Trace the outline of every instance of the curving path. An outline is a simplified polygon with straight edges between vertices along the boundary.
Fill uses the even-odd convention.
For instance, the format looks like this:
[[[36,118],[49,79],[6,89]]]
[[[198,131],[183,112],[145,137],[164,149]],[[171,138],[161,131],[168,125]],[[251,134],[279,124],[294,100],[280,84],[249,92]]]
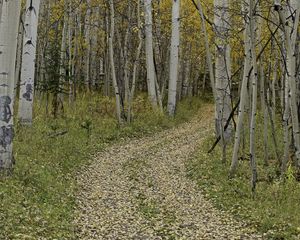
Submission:
[[[248,228],[246,223],[238,222],[229,215],[214,208],[210,202],[204,198],[194,182],[187,178],[185,166],[186,162],[195,152],[201,142],[212,128],[213,122],[213,108],[209,105],[205,105],[197,117],[192,120],[177,127],[152,136],[117,144],[108,148],[105,152],[100,152],[93,163],[77,176],[80,189],[77,198],[77,205],[75,222],[77,239],[141,240],[178,239],[198,240],[203,239],[262,239],[259,235],[255,234],[255,230]]]

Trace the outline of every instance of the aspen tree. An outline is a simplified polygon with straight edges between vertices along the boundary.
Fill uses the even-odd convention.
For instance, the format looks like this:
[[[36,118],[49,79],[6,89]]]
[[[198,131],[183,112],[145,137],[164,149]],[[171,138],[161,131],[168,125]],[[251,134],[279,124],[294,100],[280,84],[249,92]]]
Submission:
[[[214,0],[214,17],[216,41],[215,73],[216,95],[217,114],[216,115],[216,131],[218,136],[221,136],[221,140],[223,152],[223,162],[227,161],[226,160],[226,145],[229,140],[232,133],[232,127],[233,126],[229,125],[224,133],[224,128],[228,118],[229,118],[231,111],[230,82],[231,76],[231,56],[230,58],[231,51],[230,46],[228,42],[230,26],[229,25],[230,21],[229,12],[229,5],[228,0]]]
[[[32,125],[32,118],[33,104],[34,96],[33,98],[34,91],[35,69],[37,38],[38,20],[39,14],[40,0],[27,0],[26,4],[25,17],[24,31],[23,48],[22,58],[21,79],[20,85],[19,108],[19,119],[22,124],[28,125]]]
[[[18,85],[19,83],[20,85],[20,78],[21,72],[22,58],[23,44],[24,32],[24,28],[23,23],[25,22],[24,17],[24,12],[21,16],[21,18],[18,29],[18,35],[17,52],[16,60],[15,75],[15,81],[14,79],[15,84],[14,98],[15,99],[16,92]]]
[[[139,61],[142,48],[143,41],[142,40],[142,28],[140,6],[140,1],[142,0],[137,0],[137,21],[138,35],[138,39],[139,41],[135,59],[133,67],[132,80],[131,90],[129,91],[128,102],[127,121],[127,122],[131,122],[132,108],[132,102],[134,97],[136,85],[136,80],[138,76],[138,69],[140,61]]]
[[[170,62],[170,73],[169,78],[168,99],[168,112],[170,116],[174,116],[176,108],[176,95],[177,91],[178,73],[179,58],[180,36],[180,0],[173,0],[172,11],[172,34],[171,41]]]
[[[110,14],[110,24],[109,43],[110,65],[111,73],[116,100],[116,110],[118,122],[120,125],[122,122],[121,109],[120,94],[116,76],[114,58],[114,50],[113,45],[115,26],[115,21],[114,6],[114,2],[113,0],[109,0]]]
[[[153,23],[152,14],[152,0],[144,0],[145,22],[145,49],[146,59],[147,77],[147,81],[148,93],[150,101],[151,102],[153,107],[156,108],[157,106],[157,98],[155,82],[155,68],[154,64],[153,47],[153,38],[152,27]]]
[[[248,5],[244,3],[243,8],[245,23],[244,37],[245,47],[244,45],[245,50],[244,67],[243,73],[242,84],[240,94],[240,101],[238,115],[237,126],[235,134],[235,138],[232,158],[230,170],[230,178],[231,176],[232,178],[236,171],[238,164],[238,155],[241,138],[241,134],[243,130],[243,123],[245,114],[245,110],[247,102],[247,86],[250,79],[251,61],[251,35],[250,31],[249,12],[249,7]]]
[[[87,0],[87,7],[85,19],[85,41],[87,48],[86,46],[86,50],[85,67],[86,65],[85,74],[85,82],[87,91],[90,91],[90,85],[91,81],[90,77],[91,69],[90,70],[91,62],[90,64],[91,56],[91,38],[90,34],[91,30],[91,12],[92,14],[91,7],[91,1],[89,0]]]
[[[251,49],[252,67],[253,69],[251,74],[253,75],[252,78],[252,105],[251,112],[250,135],[250,162],[252,173],[252,177],[251,181],[252,191],[255,191],[257,178],[256,156],[255,151],[255,139],[256,121],[257,107],[258,77],[258,72],[257,61],[256,52],[255,45],[256,47],[255,26],[255,5],[253,0],[249,0],[249,10],[250,8],[249,14],[250,35]]]
[[[283,25],[285,41],[286,55],[286,80],[288,84],[286,87],[286,99],[285,110],[286,117],[289,110],[286,108],[290,108],[291,117],[292,121],[292,125],[294,144],[296,151],[297,164],[300,168],[300,134],[298,113],[297,98],[297,87],[296,78],[297,74],[296,63],[296,41],[298,33],[299,20],[300,10],[300,4],[298,0],[291,0],[287,6],[282,6],[280,0],[275,0],[274,5],[275,10],[277,11],[282,25]],[[287,156],[285,152],[285,162]],[[289,135],[285,132],[285,136]],[[284,141],[287,141],[286,137]],[[288,125],[287,121],[285,124]],[[287,129],[284,131],[288,131]]]
[[[6,172],[11,170],[14,162],[13,157],[13,105],[15,70],[18,30],[21,6],[21,1],[17,0],[9,0],[7,1],[3,1],[2,6],[2,10],[0,22],[0,93],[0,171]]]
[[[59,105],[63,106],[64,96],[63,90],[66,78],[66,65],[67,67],[66,60],[67,41],[68,29],[68,1],[70,0],[65,0],[64,3],[64,12],[63,19],[62,34],[61,38],[60,57],[59,82],[55,91],[53,102],[53,110],[54,116],[56,116],[58,109]]]

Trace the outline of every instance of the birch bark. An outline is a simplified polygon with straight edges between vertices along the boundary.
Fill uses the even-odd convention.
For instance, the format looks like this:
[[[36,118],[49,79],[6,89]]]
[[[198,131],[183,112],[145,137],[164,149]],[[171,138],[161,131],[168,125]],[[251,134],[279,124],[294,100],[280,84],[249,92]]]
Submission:
[[[251,59],[251,43],[249,15],[249,7],[245,5],[244,4],[243,9],[244,7],[245,23],[244,37],[245,47],[244,72],[243,73],[242,83],[240,95],[240,103],[237,124],[237,126],[235,134],[235,140],[234,144],[232,160],[230,170],[230,177],[233,177],[236,171],[238,164],[238,155],[241,138],[241,134],[243,131],[243,123],[245,114],[245,110],[247,102],[247,86],[250,79]]]
[[[152,26],[153,22],[152,17],[152,0],[144,0],[145,22],[145,49],[146,57],[147,77],[147,81],[148,93],[150,101],[151,102],[153,107],[156,108],[157,106],[157,99],[155,81],[155,69],[154,65],[153,46],[153,39]]]
[[[0,22],[1,27],[0,28],[0,171],[9,172],[12,168],[14,162],[13,157],[13,106],[14,84],[15,64],[16,58],[17,44],[18,30],[21,6],[21,1],[17,0],[9,0],[2,3],[2,12]]]
[[[142,48],[142,29],[140,7],[140,0],[138,0],[137,7],[137,12],[138,36],[139,42],[138,46],[134,63],[133,68],[132,81],[131,90],[129,91],[128,102],[127,118],[127,122],[131,123],[132,107],[132,102],[134,97],[136,85],[136,81],[138,74],[139,61]]]
[[[250,16],[250,36],[251,46],[252,68],[253,68],[252,75],[253,75],[252,80],[252,105],[250,129],[250,161],[252,173],[252,177],[251,181],[252,191],[255,191],[257,179],[256,154],[255,156],[255,137],[256,123],[257,101],[257,94],[258,90],[257,86],[258,82],[258,72],[257,61],[256,52],[255,45],[256,47],[255,28],[255,5],[253,1],[254,0],[249,0]]]
[[[117,118],[120,125],[122,122],[121,109],[120,94],[116,76],[114,58],[113,39],[114,39],[115,23],[114,4],[113,0],[109,0],[110,12],[110,25],[109,44],[110,64],[111,73],[112,77],[113,85],[115,93],[116,101],[116,108]]]
[[[298,32],[300,9],[300,4],[298,0],[291,0],[288,6],[282,6],[280,1],[276,0],[274,6],[279,15],[280,20],[284,27],[285,41],[287,56],[286,62],[287,74],[286,78],[287,78],[289,89],[289,104],[284,107],[286,108],[290,107],[291,113],[294,144],[295,145],[297,162],[298,167],[300,167],[300,139],[298,111],[297,100],[297,89],[296,78],[297,74],[296,65],[296,41]]]
[[[26,5],[25,19],[25,23],[24,27],[25,29],[23,41],[23,51],[22,58],[21,77],[20,87],[19,106],[19,119],[22,124],[27,125],[31,125],[32,123],[33,101],[35,73],[36,52],[37,40],[38,20],[39,14],[40,0],[27,0]]]
[[[214,21],[215,25],[216,45],[215,70],[216,94],[216,104],[218,105],[217,109],[216,120],[216,131],[218,136],[221,136],[221,140],[223,151],[223,162],[227,161],[226,160],[226,146],[232,134],[232,125],[230,124],[224,133],[224,128],[228,118],[229,118],[231,111],[230,85],[231,73],[231,60],[230,56],[231,52],[230,45],[228,44],[228,40],[230,27],[229,4],[228,0],[215,0],[214,2],[215,16]]]
[[[176,95],[177,91],[178,73],[179,54],[180,40],[180,0],[173,0],[172,13],[172,32],[171,41],[170,62],[170,73],[169,78],[168,99],[168,109],[167,109],[170,116],[174,116],[176,108]]]

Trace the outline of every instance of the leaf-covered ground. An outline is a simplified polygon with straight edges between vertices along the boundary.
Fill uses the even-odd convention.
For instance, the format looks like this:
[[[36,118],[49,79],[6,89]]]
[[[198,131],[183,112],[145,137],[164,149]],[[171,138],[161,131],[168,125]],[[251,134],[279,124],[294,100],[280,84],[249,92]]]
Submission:
[[[203,103],[199,98],[189,98],[179,103],[176,118],[170,118],[160,112],[153,112],[147,95],[138,95],[134,102],[134,111],[133,122],[120,128],[116,123],[114,111],[114,99],[88,95],[79,95],[75,106],[69,106],[66,102],[64,108],[65,112],[56,119],[45,113],[44,108],[45,102],[36,102],[33,127],[21,127],[16,120],[14,146],[14,152],[16,164],[12,175],[8,177],[0,176],[0,240],[37,240],[45,239],[50,240],[55,239],[59,240],[76,239],[73,224],[76,192],[78,188],[75,177],[82,167],[88,165],[93,159],[92,155],[124,139],[139,138],[156,133],[175,126],[192,118]],[[56,134],[67,131],[65,135]]]
[[[196,151],[199,145],[212,129],[212,118],[213,114],[211,105],[205,105],[197,116],[192,120],[177,127],[152,136],[117,144],[98,154],[93,163],[78,174],[78,182],[80,189],[76,200],[77,206],[75,223],[77,239],[261,239],[254,229],[245,222],[238,222],[226,213],[216,209],[203,195],[195,183],[186,176],[186,164]]]

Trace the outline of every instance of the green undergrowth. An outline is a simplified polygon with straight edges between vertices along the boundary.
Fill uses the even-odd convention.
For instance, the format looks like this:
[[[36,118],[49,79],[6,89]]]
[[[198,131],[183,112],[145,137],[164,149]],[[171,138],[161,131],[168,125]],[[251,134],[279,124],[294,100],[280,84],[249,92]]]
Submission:
[[[256,138],[256,150],[258,166],[258,181],[255,195],[252,194],[250,183],[251,175],[250,168],[249,155],[245,154],[245,159],[240,159],[237,173],[235,178],[229,180],[228,176],[232,152],[232,146],[230,146],[227,156],[227,164],[221,163],[221,148],[218,146],[212,154],[208,154],[207,151],[215,140],[213,134],[207,137],[201,146],[197,157],[190,161],[188,165],[188,176],[196,180],[206,197],[212,200],[216,207],[227,211],[239,220],[243,219],[249,222],[250,227],[254,227],[264,235],[264,239],[300,239],[300,183],[295,180],[295,172],[292,167],[289,167],[286,178],[280,178],[278,166],[275,156],[273,144],[270,131],[268,140],[269,150],[269,166],[265,166],[263,162],[264,149],[263,146],[263,119],[259,114]],[[276,133],[281,156],[283,149],[282,138],[283,134],[281,129],[280,122],[276,122]],[[245,153],[249,153],[249,143],[248,136],[245,145]],[[240,155],[243,155],[241,150]]]
[[[16,163],[12,176],[0,178],[0,239],[14,239],[18,240],[25,239],[74,239],[74,227],[72,223],[75,203],[74,196],[77,188],[75,177],[77,172],[91,161],[93,154],[101,150],[110,144],[123,139],[148,135],[177,125],[191,118],[198,110],[201,105],[201,101],[195,98],[186,100],[179,104],[176,118],[170,118],[158,112],[153,112],[147,102],[146,97],[140,96],[135,100],[133,108],[134,110],[133,123],[119,127],[114,116],[114,103],[113,99],[91,96],[80,96],[75,106],[71,107],[65,102],[64,113],[59,118],[55,119],[45,113],[45,102],[36,103],[33,127],[21,127],[17,122],[15,130],[14,151]]]

